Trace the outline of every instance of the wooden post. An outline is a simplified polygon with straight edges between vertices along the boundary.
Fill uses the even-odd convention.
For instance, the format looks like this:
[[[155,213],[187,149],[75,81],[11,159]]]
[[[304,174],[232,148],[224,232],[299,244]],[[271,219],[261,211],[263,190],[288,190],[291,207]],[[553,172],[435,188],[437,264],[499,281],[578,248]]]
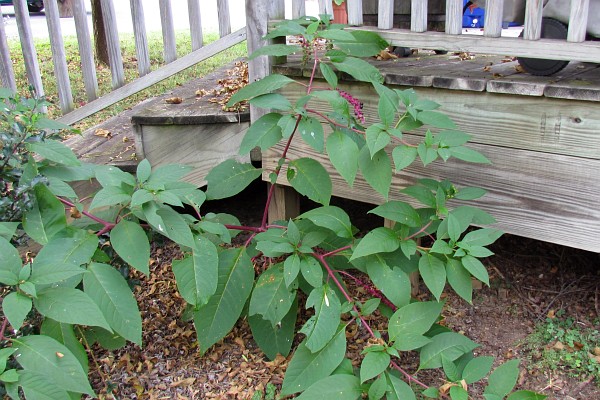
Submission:
[[[502,30],[502,20],[503,16],[504,0],[487,0],[486,3],[484,27],[484,36],[489,37],[500,37]]]
[[[523,36],[525,40],[537,40],[541,38],[542,13],[544,4],[544,0],[528,0],[526,4],[526,10],[524,28]]]
[[[70,18],[74,16],[73,0],[58,0],[57,4],[58,8],[58,13],[61,19],[62,18]],[[47,0],[44,4],[46,11],[47,12],[49,5]]]
[[[299,197],[297,192],[293,189],[289,187],[280,185],[275,185],[272,200],[269,206],[268,213],[268,219],[269,223],[280,220],[288,220],[297,217],[300,213]],[[271,184],[268,185],[268,190],[271,190]]]
[[[393,29],[394,9],[394,0],[379,0],[378,7],[378,29]]]
[[[292,0],[292,18],[295,19],[302,17],[306,15],[305,0]]]
[[[33,86],[37,96],[44,96],[44,91],[36,51],[33,40],[33,36],[27,7],[26,0],[13,0],[14,8],[24,60],[28,81]]]
[[[409,274],[409,278],[411,286],[411,296],[416,297],[419,293],[420,276],[418,271],[416,271]],[[396,222],[388,219],[384,219],[384,227],[386,227],[392,229]],[[417,240],[417,245],[420,245],[420,238],[415,240]]]
[[[362,0],[346,0],[347,4],[348,20],[348,24],[352,26],[359,26],[363,24],[363,13]]]
[[[190,27],[190,31],[193,51],[197,50],[203,46],[203,37],[200,8],[199,0],[188,0],[188,11]]]
[[[219,33],[221,38],[227,35],[231,32],[231,25],[230,20],[229,5],[228,0],[217,0],[217,5],[219,28]]]
[[[411,1],[411,31],[416,32],[424,32],[427,30],[428,6],[428,0],[422,0],[418,1]]]
[[[7,42],[6,34],[4,24],[0,22],[0,78],[2,82],[2,86],[8,88],[13,92],[17,92],[16,82],[13,68],[9,50]],[[3,21],[3,15],[0,8],[0,21]]]
[[[58,95],[62,113],[66,114],[74,109],[73,99],[67,65],[58,7],[57,3],[53,1],[45,2],[46,17],[50,40],[55,78],[57,83]]]
[[[572,42],[582,42],[585,40],[587,32],[587,27],[589,11],[589,6],[590,0],[571,0],[570,18],[569,21],[567,41]],[[599,17],[597,14],[595,18]]]
[[[463,0],[446,0],[446,9],[445,34],[458,35],[462,33],[462,20]]]
[[[96,67],[94,59],[94,53],[92,47],[92,43],[90,38],[90,34],[84,0],[75,0],[73,4],[74,20],[76,30],[78,46],[80,55],[82,72],[86,94],[88,101],[94,101],[97,97],[98,87],[96,71]]]
[[[151,69],[147,37],[143,4],[141,0],[130,0],[130,4],[135,43],[137,62],[138,60],[138,71],[140,77],[149,73]]]
[[[112,0],[101,0],[102,15],[103,19],[108,51],[110,70],[111,68],[112,82],[112,88],[116,89],[120,87],[125,83],[125,79],[121,52],[115,13],[114,6]]]
[[[164,48],[163,53],[164,59],[166,63],[170,63],[177,59],[176,44],[172,13],[171,0],[159,0],[159,4]]]

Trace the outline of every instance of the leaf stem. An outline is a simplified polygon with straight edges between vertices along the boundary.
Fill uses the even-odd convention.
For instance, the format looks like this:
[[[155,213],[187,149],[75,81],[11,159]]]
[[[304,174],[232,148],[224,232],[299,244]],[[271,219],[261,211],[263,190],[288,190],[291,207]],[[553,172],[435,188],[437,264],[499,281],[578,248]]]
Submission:
[[[336,255],[337,254],[346,250],[351,249],[352,245],[348,245],[332,251],[322,254],[323,259],[324,258]]]
[[[6,330],[8,324],[8,320],[5,316],[2,323],[2,325],[0,328],[0,340],[9,340],[9,338],[5,337],[4,334]]]
[[[84,210],[81,213],[92,220],[99,223],[103,225],[103,229],[96,234],[99,236],[107,232],[108,232],[114,228],[116,224],[102,219]],[[75,204],[61,197],[57,197],[59,201],[60,201],[65,205],[69,207],[75,207]]]

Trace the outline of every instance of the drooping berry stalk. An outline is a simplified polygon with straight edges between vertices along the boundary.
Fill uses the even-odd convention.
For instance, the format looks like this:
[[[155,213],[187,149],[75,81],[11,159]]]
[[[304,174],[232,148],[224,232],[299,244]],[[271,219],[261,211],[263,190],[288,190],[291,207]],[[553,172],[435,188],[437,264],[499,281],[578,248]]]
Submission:
[[[362,110],[363,108],[363,103],[361,102],[349,93],[338,89],[339,94],[345,99],[354,107],[354,113],[357,119],[362,123],[366,122],[365,121],[364,115]]]

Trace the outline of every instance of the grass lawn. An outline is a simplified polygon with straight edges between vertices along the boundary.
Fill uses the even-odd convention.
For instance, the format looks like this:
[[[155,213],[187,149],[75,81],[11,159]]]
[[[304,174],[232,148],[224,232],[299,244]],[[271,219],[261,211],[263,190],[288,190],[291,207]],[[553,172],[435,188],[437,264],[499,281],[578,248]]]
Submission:
[[[204,76],[235,59],[245,56],[247,51],[245,43],[240,43],[219,54],[133,95],[77,123],[74,127],[84,130],[97,124],[123,111],[148,98],[162,94],[192,79]],[[35,45],[41,70],[43,85],[47,100],[53,104],[48,108],[49,117],[57,118],[61,116],[53,65],[50,43],[48,39],[40,40],[36,38]],[[79,107],[87,103],[81,69],[79,52],[76,36],[64,37],[64,43],[75,106]],[[130,82],[138,77],[137,62],[133,34],[120,36],[126,83]],[[24,63],[20,42],[16,40],[10,40],[9,46],[19,93],[23,95],[29,95]],[[165,64],[162,58],[163,45],[160,32],[148,33],[148,43],[152,71],[157,69]],[[111,91],[111,74],[108,66],[97,63],[96,69],[99,91],[99,97]],[[179,57],[191,52],[191,39],[188,31],[176,33],[177,53]],[[218,34],[204,34],[204,43],[207,44],[218,39]]]

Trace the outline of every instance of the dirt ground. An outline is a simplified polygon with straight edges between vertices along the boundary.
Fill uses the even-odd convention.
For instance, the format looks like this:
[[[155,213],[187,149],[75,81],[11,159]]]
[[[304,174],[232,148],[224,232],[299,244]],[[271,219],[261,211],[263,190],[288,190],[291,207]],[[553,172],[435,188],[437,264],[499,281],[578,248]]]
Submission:
[[[581,326],[590,327],[594,320],[598,324],[600,287],[600,258],[595,254],[505,234],[491,249],[497,254],[486,261],[492,284],[476,291],[472,306],[449,291],[444,312],[446,325],[467,335],[482,346],[476,350],[477,355],[493,355],[500,361],[516,358],[522,359],[518,386],[548,394],[550,399],[600,399],[600,383],[585,375],[579,380],[565,372],[531,368],[532,350],[525,347],[523,340],[534,331],[535,325],[561,309]],[[264,357],[252,339],[247,323],[242,319],[224,340],[217,344],[203,357],[199,355],[192,323],[181,319],[185,301],[178,295],[171,269],[171,260],[180,255],[174,246],[164,243],[154,248],[151,263],[152,274],[147,278],[140,277],[140,283],[135,289],[144,320],[143,349],[131,344],[118,351],[95,350],[90,375],[95,389],[106,397],[108,386],[117,399],[250,399],[255,391],[261,391],[269,384],[280,387],[289,357],[270,361]],[[260,221],[266,188],[258,183],[232,200],[207,205],[211,211],[236,213],[247,225]],[[360,217],[370,206],[343,200],[336,200],[356,217],[355,224],[360,229],[369,229],[381,223],[379,219]],[[359,345],[366,335],[361,329],[353,329],[349,335],[349,358],[359,361]],[[417,375],[429,384],[441,386],[441,376],[434,372]],[[416,371],[417,358],[406,357],[402,365],[410,371]],[[472,398],[482,398],[477,387]],[[426,288],[422,287],[422,297],[427,298]],[[244,210],[240,217],[238,210]]]

